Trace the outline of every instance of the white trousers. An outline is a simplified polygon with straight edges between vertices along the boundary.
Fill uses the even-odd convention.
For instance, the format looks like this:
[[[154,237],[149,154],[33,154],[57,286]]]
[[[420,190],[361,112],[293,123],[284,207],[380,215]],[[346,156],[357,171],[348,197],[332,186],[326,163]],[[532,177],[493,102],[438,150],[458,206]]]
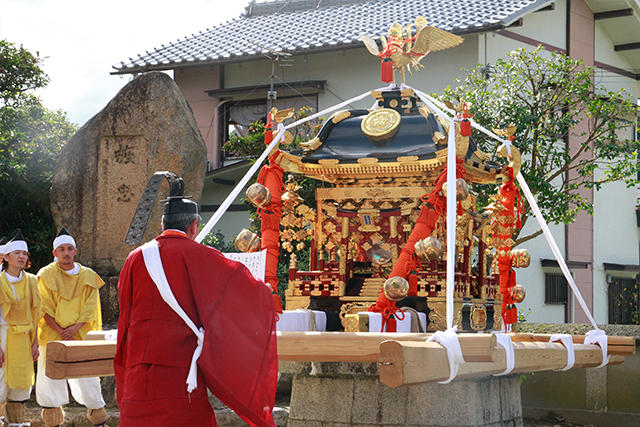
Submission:
[[[6,400],[13,401],[20,401],[29,400],[31,393],[31,386],[26,390],[9,388],[5,380],[5,366],[4,362],[1,368],[0,366],[0,402],[5,402]],[[7,333],[8,331],[8,325],[0,325],[0,346],[6,358]]]
[[[73,398],[79,403],[90,409],[98,409],[105,406],[105,402],[102,396],[99,378],[95,377],[91,378],[86,378],[62,380],[55,380],[46,376],[46,366],[45,347],[40,345],[40,355],[38,359],[38,366],[36,378],[36,398],[37,402],[41,407],[50,408],[60,407],[69,403],[69,398],[67,382],[71,391]]]

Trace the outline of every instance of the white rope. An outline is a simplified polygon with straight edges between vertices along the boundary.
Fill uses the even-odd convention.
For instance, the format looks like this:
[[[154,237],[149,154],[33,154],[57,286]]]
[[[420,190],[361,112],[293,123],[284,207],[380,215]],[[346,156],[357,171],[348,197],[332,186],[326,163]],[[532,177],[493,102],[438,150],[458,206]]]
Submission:
[[[566,279],[573,291],[578,302],[587,316],[588,319],[595,329],[598,329],[597,325],[572,276],[549,228],[532,193],[522,175],[519,172],[516,178],[532,210],[555,257],[558,262],[561,269],[564,274]]]
[[[262,165],[262,163],[273,149],[284,137],[284,129],[292,128],[306,122],[325,115],[329,113],[344,107],[353,102],[356,102],[370,96],[370,91],[367,92],[321,111],[317,113],[299,120],[284,127],[282,123],[278,124],[277,135],[243,177],[240,181],[223,202],[196,237],[195,241],[200,243],[211,231],[254,174]],[[381,88],[375,90],[387,90],[390,88]]]
[[[456,255],[455,251],[456,235],[456,219],[457,215],[456,196],[456,161],[455,120],[453,117],[450,121],[449,136],[448,140],[447,179],[446,213],[447,213],[446,223],[447,231],[447,256],[446,265],[447,269],[446,284],[446,310],[447,330],[451,330],[453,326],[454,310],[453,304],[455,283],[455,271]]]
[[[611,356],[607,356],[607,337],[605,332],[599,329],[581,293],[574,280],[541,212],[538,205],[522,175],[519,172],[516,178],[530,206],[559,265],[578,302],[587,316],[594,329],[586,335],[592,337],[593,342],[601,346],[603,353],[603,361],[600,367],[605,366],[608,362]],[[414,91],[427,106],[443,117],[450,119],[449,115],[443,112],[446,111],[454,117],[455,112],[447,107],[440,101],[428,95],[421,91],[413,89]],[[511,153],[511,141],[502,138],[472,120],[470,120],[472,126],[491,138],[503,143],[507,148],[509,156]]]
[[[485,128],[476,122],[470,119],[471,126],[485,134],[491,138],[496,140],[506,145],[509,155],[511,155],[511,148],[512,142],[509,140],[501,138],[497,135],[489,130]],[[421,95],[431,101],[431,102],[440,106],[440,108],[446,111],[452,115],[457,114],[440,101],[432,97],[425,93],[420,91],[414,90],[417,94],[419,92]]]
[[[443,346],[447,352],[449,367],[449,376],[447,380],[438,383],[445,384],[450,383],[457,375],[459,367],[461,364],[465,363],[457,334],[456,335],[457,327],[447,329],[446,331],[436,331],[432,336],[427,339],[427,342],[436,342]]]
[[[606,333],[602,330],[597,328],[588,332],[587,333],[583,344],[595,344],[601,346],[602,356],[602,363],[596,367],[599,368],[606,366],[609,363],[611,356],[607,354],[608,352],[608,339]]]
[[[424,93],[414,90],[420,99],[429,107],[444,118],[449,118],[449,124],[447,154],[447,191],[446,208],[447,216],[446,220],[447,234],[447,255],[446,266],[447,270],[446,281],[446,315],[447,327],[446,331],[438,331],[427,341],[436,341],[446,349],[447,353],[450,371],[449,378],[441,383],[445,384],[451,382],[457,375],[459,365],[465,363],[457,334],[457,326],[453,326],[454,311],[455,265],[455,240],[457,211],[456,188],[456,152],[455,121],[459,120],[454,115],[450,117],[426,97]]]
[[[165,275],[161,260],[157,241],[155,239],[145,244],[141,248],[145,265],[149,274],[156,286],[162,298],[182,319],[197,337],[197,345],[193,354],[186,382],[187,386],[187,391],[190,393],[197,388],[197,362],[202,352],[204,336],[204,329],[197,327],[180,306],[171,290],[170,286]]]
[[[574,366],[575,362],[575,352],[573,343],[573,339],[572,335],[568,334],[553,334],[548,341],[551,343],[560,341],[567,351],[567,365],[563,368],[555,370],[558,371],[565,371],[570,369]]]
[[[496,333],[497,344],[505,349],[506,365],[506,369],[502,372],[497,374],[493,374],[493,376],[501,376],[510,374],[513,370],[515,366],[515,353],[511,335],[503,333]]]

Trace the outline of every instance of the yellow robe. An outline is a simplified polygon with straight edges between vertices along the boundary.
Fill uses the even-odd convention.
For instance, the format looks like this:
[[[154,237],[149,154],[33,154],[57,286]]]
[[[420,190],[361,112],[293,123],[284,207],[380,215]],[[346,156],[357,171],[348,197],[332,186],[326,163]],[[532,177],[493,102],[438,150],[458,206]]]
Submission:
[[[36,336],[37,324],[40,318],[40,300],[36,276],[24,271],[22,279],[12,285],[8,280],[4,271],[0,275],[0,303],[3,309],[5,319],[8,324],[7,342],[4,367],[6,384],[12,389],[28,389],[34,382],[34,367],[31,347]]]
[[[104,283],[97,273],[87,267],[81,266],[78,274],[72,275],[66,273],[59,267],[58,262],[54,262],[44,267],[38,273],[38,284],[42,301],[42,313],[50,315],[60,327],[65,328],[78,323],[85,323],[73,337],[76,340],[83,340],[88,332],[92,330],[102,330],[102,321],[99,294],[99,289]],[[39,324],[39,346],[45,346],[50,341],[61,340],[61,336],[52,328],[48,325],[43,317]]]

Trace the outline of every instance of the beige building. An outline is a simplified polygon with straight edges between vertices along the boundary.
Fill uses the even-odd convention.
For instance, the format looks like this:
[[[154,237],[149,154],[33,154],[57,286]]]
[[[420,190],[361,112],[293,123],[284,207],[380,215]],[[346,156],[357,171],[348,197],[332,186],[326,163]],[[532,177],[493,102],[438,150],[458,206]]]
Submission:
[[[465,41],[458,47],[431,54],[423,61],[425,69],[408,78],[408,84],[427,92],[440,92],[466,69],[479,64],[489,65],[513,49],[543,46],[545,50],[564,52],[595,67],[595,80],[610,89],[625,88],[635,100],[639,97],[640,61],[640,2],[635,0],[451,0],[276,0],[249,3],[243,16],[114,66],[114,74],[133,74],[153,70],[172,70],[175,79],[192,108],[207,147],[208,169],[202,201],[206,217],[211,215],[249,167],[249,162],[226,158],[221,149],[231,126],[241,127],[265,115],[271,82],[277,95],[274,105],[280,107],[307,105],[318,111],[380,86],[378,60],[367,52],[360,40],[360,34],[379,35],[385,33],[393,22],[408,22],[420,15],[426,16],[430,24],[462,36]],[[602,323],[627,321],[628,312],[618,312],[609,301],[625,287],[635,283],[639,270],[639,239],[636,215],[637,191],[616,183],[584,194],[595,202],[593,216],[582,214],[569,226],[552,226],[553,233],[597,322]],[[527,298],[522,305],[530,321],[583,322],[587,318],[573,302],[546,241],[541,236],[525,244],[532,254],[533,262],[527,270],[519,272],[518,281],[528,288]],[[247,211],[239,197],[216,228],[230,238],[249,223]],[[352,104],[349,108],[369,108],[372,100]],[[526,225],[534,230],[533,220]]]

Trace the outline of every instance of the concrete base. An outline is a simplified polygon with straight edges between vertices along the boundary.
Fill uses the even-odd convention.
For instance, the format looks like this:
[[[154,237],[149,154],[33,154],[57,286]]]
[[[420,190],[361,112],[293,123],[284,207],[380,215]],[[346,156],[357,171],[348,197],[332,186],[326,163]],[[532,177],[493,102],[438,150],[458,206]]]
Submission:
[[[309,364],[299,363],[298,372],[294,373],[288,427],[351,426],[523,426],[520,393],[520,381],[518,376],[484,378],[479,380],[455,381],[447,385],[432,383],[396,388],[387,387],[379,382],[376,364],[340,363],[319,363]]]

